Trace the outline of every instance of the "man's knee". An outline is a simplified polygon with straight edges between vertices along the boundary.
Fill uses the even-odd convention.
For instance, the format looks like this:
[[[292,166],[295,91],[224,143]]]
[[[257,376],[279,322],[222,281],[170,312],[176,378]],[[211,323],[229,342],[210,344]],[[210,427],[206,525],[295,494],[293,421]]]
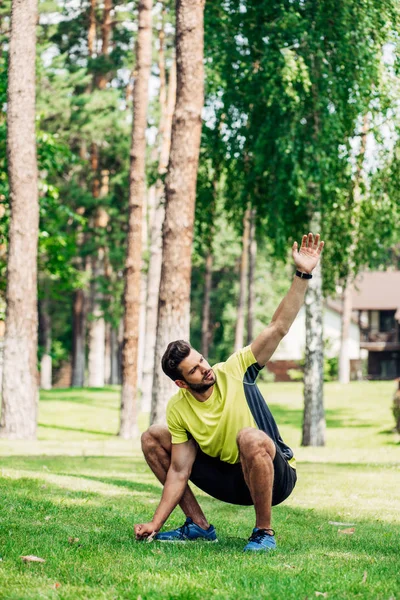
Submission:
[[[141,435],[141,444],[143,452],[145,453],[151,450],[161,447],[165,448],[171,444],[171,436],[169,431],[167,427],[159,425],[152,425]]]
[[[247,427],[239,431],[237,438],[237,444],[241,455],[249,459],[250,459],[263,454],[268,454],[272,460],[274,459],[276,452],[275,442],[264,432],[251,427]]]

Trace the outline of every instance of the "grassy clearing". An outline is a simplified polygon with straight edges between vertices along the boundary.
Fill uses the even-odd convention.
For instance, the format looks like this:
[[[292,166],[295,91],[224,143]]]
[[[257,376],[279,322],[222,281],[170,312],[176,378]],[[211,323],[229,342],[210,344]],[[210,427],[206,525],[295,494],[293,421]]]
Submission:
[[[219,544],[164,545],[135,542],[132,536],[133,524],[150,518],[158,501],[161,489],[143,461],[137,444],[116,439],[114,435],[118,426],[118,390],[61,390],[43,393],[40,405],[39,441],[32,443],[0,441],[0,598],[15,599],[57,598],[64,599],[202,599],[212,596],[218,599],[312,599],[318,591],[330,598],[400,599],[399,560],[400,532],[400,443],[392,432],[393,422],[390,409],[393,384],[367,382],[343,387],[335,383],[326,386],[327,425],[328,447],[319,449],[300,448],[301,388],[298,384],[267,385],[265,391],[285,440],[294,447],[298,461],[299,481],[291,498],[282,506],[274,508],[274,526],[277,532],[278,550],[269,556],[243,555],[242,548],[253,527],[253,509],[222,504],[199,492],[199,497],[209,519],[217,528]],[[24,564],[19,556],[31,554],[47,559],[44,564]],[[337,533],[342,527],[329,522],[349,523],[356,528],[353,535]],[[180,525],[183,520],[178,508],[170,518],[169,525]],[[142,430],[146,425],[146,416],[142,414],[140,423]]]

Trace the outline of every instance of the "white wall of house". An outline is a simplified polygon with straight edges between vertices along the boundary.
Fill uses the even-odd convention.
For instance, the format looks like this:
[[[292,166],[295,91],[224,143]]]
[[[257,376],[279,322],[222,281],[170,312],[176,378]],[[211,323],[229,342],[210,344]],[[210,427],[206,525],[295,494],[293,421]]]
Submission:
[[[289,332],[282,341],[272,358],[273,361],[280,360],[300,360],[304,358],[305,350],[305,309],[302,307]],[[337,312],[327,307],[324,309],[324,339],[329,341],[326,347],[326,355],[329,357],[338,356],[340,347],[341,315]],[[352,321],[350,327],[350,332],[349,359],[360,359],[360,333],[358,325]]]

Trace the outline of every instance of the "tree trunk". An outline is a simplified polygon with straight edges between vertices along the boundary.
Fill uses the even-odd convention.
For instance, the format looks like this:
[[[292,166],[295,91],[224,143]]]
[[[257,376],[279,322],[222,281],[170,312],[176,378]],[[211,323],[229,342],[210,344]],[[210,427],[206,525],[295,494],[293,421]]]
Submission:
[[[32,439],[36,437],[38,396],[37,375],[37,335],[38,321],[37,290],[37,248],[39,217],[35,121],[35,56],[37,13],[37,0],[14,0],[12,4],[9,55],[7,119],[7,142],[11,213],[7,270],[6,315],[6,325],[4,349],[4,372],[2,390],[2,406],[0,428],[0,436],[15,439]]]
[[[146,140],[145,136],[147,121],[148,91],[152,57],[152,0],[139,0],[139,29],[137,47],[137,76],[134,87],[134,115],[132,131],[130,172],[128,245],[126,262],[124,300],[124,338],[122,356],[121,418],[119,435],[126,439],[134,437],[137,433],[137,372],[140,306],[140,292],[142,249],[142,208],[145,189],[145,166]]]
[[[141,262],[140,285],[140,301],[139,324],[138,352],[137,369],[137,381],[136,385],[138,390],[141,390],[143,377],[143,372],[145,345],[146,313],[147,287],[148,279],[146,269],[145,252],[147,255],[148,247],[148,226],[147,219],[148,209],[147,194],[144,190],[143,199],[142,222],[142,253]]]
[[[48,390],[52,389],[52,369],[51,346],[52,341],[51,338],[51,318],[49,312],[49,303],[47,295],[39,302],[39,343],[44,349],[41,360],[40,377],[40,385],[41,389]]]
[[[345,279],[342,300],[342,316],[341,341],[339,355],[339,382],[347,385],[350,381],[350,353],[349,349],[350,343],[349,337],[352,307],[352,287],[354,267],[354,255],[356,251],[358,240],[360,215],[362,198],[360,186],[362,178],[362,171],[366,148],[369,125],[368,117],[364,115],[360,150],[357,161],[357,167],[354,180],[353,193],[353,205],[351,211],[352,237],[352,242],[349,251],[348,277]]]
[[[248,266],[249,248],[250,220],[250,214],[251,210],[249,206],[246,210],[243,221],[242,251],[240,269],[240,282],[238,303],[237,310],[237,317],[235,335],[235,351],[236,351],[243,347],[244,341],[245,306],[246,287]]]
[[[88,53],[91,58],[92,54],[93,56],[96,39],[96,17],[95,12],[96,10],[97,0],[90,0],[89,22],[88,39]]]
[[[176,389],[172,381],[165,376],[161,368],[161,359],[168,343],[175,339],[189,337],[191,261],[196,186],[201,130],[201,113],[204,100],[203,81],[204,77],[203,60],[203,41],[204,29],[203,24],[204,0],[177,0],[176,7],[177,96],[172,129],[171,150],[165,189],[166,197],[166,213],[163,228],[163,257],[158,310],[157,340],[155,355],[155,378],[153,388],[151,422],[164,422],[166,405],[169,397]]]
[[[150,238],[148,280],[147,286],[145,350],[143,368],[142,391],[142,412],[150,412],[151,408],[153,384],[158,307],[162,259],[162,229],[165,216],[164,199],[164,187],[162,181],[162,177],[167,171],[171,141],[172,121],[176,99],[176,62],[174,59],[170,71],[167,101],[165,103],[166,93],[160,86],[160,98],[161,112],[159,134],[160,139],[159,162],[158,172],[159,177],[154,188],[154,210],[151,223]],[[159,58],[160,68],[162,74],[164,61],[162,53]],[[165,76],[160,79],[165,86]],[[160,40],[160,49],[163,46]]]
[[[99,388],[104,387],[105,379],[105,323],[101,304],[102,296],[98,288],[98,279],[103,275],[104,259],[104,251],[100,249],[97,256],[92,257],[92,274],[91,297],[91,317],[89,326],[88,345],[88,386]]]
[[[119,384],[120,380],[119,375],[119,362],[118,358],[119,350],[118,335],[118,331],[112,326],[110,334],[110,384],[115,385]]]
[[[247,323],[247,345],[252,343],[254,336],[254,317],[255,295],[255,274],[257,251],[257,244],[255,236],[256,214],[256,209],[252,208],[250,216],[249,243],[249,257],[248,280],[248,300]]]
[[[213,259],[212,250],[210,249],[207,254],[206,259],[206,266],[204,284],[204,293],[202,317],[202,327],[201,348],[201,352],[204,357],[208,359],[209,348],[211,336],[210,311],[210,299],[212,287],[212,275]]]
[[[108,56],[109,52],[111,34],[112,26],[111,13],[113,6],[112,0],[104,0],[103,17],[101,28],[102,38],[102,43],[101,52],[102,56]],[[97,80],[97,86],[99,90],[105,89],[108,81],[108,76],[104,73],[99,73]]]
[[[305,300],[306,316],[306,338],[304,384],[304,408],[302,442],[302,446],[325,446],[325,422],[323,392],[323,359],[324,355],[323,338],[323,306],[322,283],[322,271],[320,263],[313,273],[313,277],[310,281]],[[309,231],[320,231],[320,218],[316,215]]]
[[[105,366],[104,373],[105,385],[110,384],[111,376],[111,325],[109,322],[105,322]]]
[[[86,306],[87,302],[85,297],[85,293],[83,289],[76,289],[73,295],[73,313],[72,317],[73,333],[72,366],[72,387],[84,387],[85,369],[86,362],[85,357],[86,318]]]

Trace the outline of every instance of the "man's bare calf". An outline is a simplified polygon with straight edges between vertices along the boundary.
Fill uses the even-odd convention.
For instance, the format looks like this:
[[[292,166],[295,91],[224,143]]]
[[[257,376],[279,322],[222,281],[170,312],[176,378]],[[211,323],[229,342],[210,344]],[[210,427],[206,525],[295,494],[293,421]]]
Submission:
[[[171,435],[167,427],[159,425],[152,425],[147,431],[142,434],[141,440],[143,453],[148,464],[160,483],[164,485],[171,462],[171,452],[172,448]],[[188,484],[179,504],[186,517],[189,517],[199,526],[204,529],[209,529],[209,524],[202,510]]]
[[[240,459],[245,480],[251,494],[254,504],[256,515],[256,527],[263,529],[271,529],[271,523],[272,493],[274,478],[274,469],[273,462],[276,452],[275,442],[264,432],[254,428],[248,427],[241,430],[237,436],[237,442],[240,454]]]

